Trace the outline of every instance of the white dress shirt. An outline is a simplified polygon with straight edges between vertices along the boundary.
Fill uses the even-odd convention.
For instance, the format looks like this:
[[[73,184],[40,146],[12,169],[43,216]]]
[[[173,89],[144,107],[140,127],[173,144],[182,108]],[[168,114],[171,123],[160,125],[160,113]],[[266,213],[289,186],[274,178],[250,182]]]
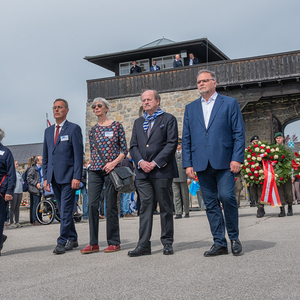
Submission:
[[[66,120],[66,119],[61,123],[59,125],[59,134],[61,130]],[[56,131],[56,128],[58,124],[55,124],[54,137],[55,140]]]
[[[209,99],[207,102],[202,96],[201,99],[202,107],[205,124],[206,129],[207,129],[209,122],[211,113],[216,99],[218,95],[218,94],[216,91]]]

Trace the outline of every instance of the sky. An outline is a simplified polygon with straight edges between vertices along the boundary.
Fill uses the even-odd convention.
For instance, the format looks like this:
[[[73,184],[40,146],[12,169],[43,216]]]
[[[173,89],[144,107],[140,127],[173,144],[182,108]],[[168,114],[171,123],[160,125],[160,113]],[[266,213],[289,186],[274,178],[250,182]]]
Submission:
[[[5,132],[6,136],[1,143],[11,145],[43,142],[43,136],[46,125],[46,112],[52,125],[54,121],[51,108],[55,99],[64,97],[69,103],[70,111],[67,119],[81,126],[83,133],[85,132],[85,112],[87,97],[87,89],[86,80],[114,76],[112,72],[106,70],[83,59],[84,57],[135,49],[154,40],[164,37],[177,42],[203,38],[207,38],[223,52],[232,59],[291,51],[300,49],[300,36],[298,32],[300,25],[300,0],[280,1],[276,0],[228,1],[221,0],[209,1],[191,0],[186,3],[176,0],[153,1],[133,0],[122,1],[76,0],[0,0],[0,126]]]

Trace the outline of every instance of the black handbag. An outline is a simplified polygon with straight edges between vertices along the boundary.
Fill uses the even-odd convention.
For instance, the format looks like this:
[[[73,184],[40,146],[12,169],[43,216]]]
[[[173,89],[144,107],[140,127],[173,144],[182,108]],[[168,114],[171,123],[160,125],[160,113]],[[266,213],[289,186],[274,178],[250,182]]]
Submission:
[[[126,167],[116,167],[108,174],[110,178],[114,185],[116,191],[123,193],[131,193],[135,191],[135,187],[134,180],[135,175],[131,170],[130,168]],[[96,141],[95,134],[95,128],[93,127],[92,129],[93,141],[99,155],[104,164],[105,166],[107,162],[103,156]]]

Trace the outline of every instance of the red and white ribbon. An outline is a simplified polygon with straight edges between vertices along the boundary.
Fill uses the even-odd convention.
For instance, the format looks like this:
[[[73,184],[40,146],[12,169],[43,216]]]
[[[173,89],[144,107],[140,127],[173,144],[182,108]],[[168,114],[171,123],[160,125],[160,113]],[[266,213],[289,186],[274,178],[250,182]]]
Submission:
[[[281,203],[276,183],[275,176],[274,167],[273,169],[274,162],[262,159],[264,175],[264,182],[261,200],[262,203],[270,203],[272,207],[281,206]]]

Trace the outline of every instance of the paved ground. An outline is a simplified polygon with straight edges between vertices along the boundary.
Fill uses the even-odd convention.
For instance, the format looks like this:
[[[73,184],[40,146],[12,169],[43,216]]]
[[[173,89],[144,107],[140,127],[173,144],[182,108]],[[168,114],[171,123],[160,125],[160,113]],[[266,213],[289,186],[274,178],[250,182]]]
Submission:
[[[294,217],[277,218],[279,208],[266,207],[266,217],[259,219],[255,218],[256,208],[240,208],[240,236],[243,246],[243,255],[235,258],[232,254],[207,259],[202,255],[213,244],[205,212],[193,211],[190,218],[175,220],[175,241],[174,246],[175,254],[171,256],[162,256],[162,247],[159,240],[160,232],[159,216],[155,216],[152,240],[152,256],[129,258],[126,253],[135,247],[138,237],[138,218],[120,219],[122,251],[107,254],[102,251],[106,247],[105,236],[105,221],[100,221],[100,244],[101,252],[82,256],[78,251],[88,244],[88,223],[76,223],[80,245],[78,249],[70,251],[63,255],[52,254],[59,231],[59,223],[46,226],[34,226],[26,225],[22,228],[5,230],[8,239],[4,245],[0,259],[0,299],[148,299],[299,299],[300,289],[299,231],[300,217],[300,205],[294,207]],[[28,211],[23,210],[21,216],[23,222],[28,221]]]

